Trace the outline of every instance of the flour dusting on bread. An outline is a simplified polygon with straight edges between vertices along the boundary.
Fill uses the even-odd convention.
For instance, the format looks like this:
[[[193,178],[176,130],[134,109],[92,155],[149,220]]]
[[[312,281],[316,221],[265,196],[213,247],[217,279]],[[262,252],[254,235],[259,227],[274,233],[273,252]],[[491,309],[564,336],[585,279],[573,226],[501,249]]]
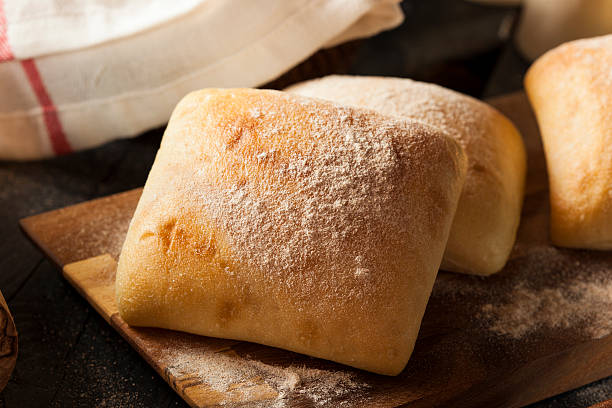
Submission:
[[[418,153],[430,148],[437,155],[447,154],[448,140],[439,137],[432,128],[413,122],[385,122],[367,112],[316,102],[317,114],[309,116],[304,125],[315,142],[306,147],[308,154],[292,147],[303,142],[304,137],[289,127],[259,126],[241,115],[231,123],[216,156],[211,156],[194,178],[184,184],[185,200],[199,202],[214,224],[221,227],[241,264],[233,267],[262,269],[271,280],[283,282],[289,291],[296,286],[307,295],[309,287],[327,286],[323,292],[339,303],[359,297],[366,304],[373,289],[387,285],[375,283],[390,278],[385,273],[369,274],[378,269],[379,247],[371,245],[374,239],[387,236],[390,249],[403,245],[409,235],[440,239],[442,232],[437,224],[448,206],[443,197],[431,201],[427,208],[410,203],[407,191],[413,184],[411,167],[423,165],[418,160],[427,160],[427,166],[434,168],[448,165],[449,161],[433,156],[422,156]],[[280,109],[268,102],[248,111],[251,119],[281,124]],[[282,134],[286,141],[275,147],[258,150],[252,155],[241,149],[255,137],[262,142],[274,139],[275,134]],[[212,168],[220,169],[219,162],[226,163],[219,177],[230,182],[209,184],[210,178],[206,174]],[[297,96],[285,96],[292,102],[307,108],[315,101]],[[347,286],[353,288],[351,299],[334,290],[334,286]],[[304,264],[311,264],[318,270],[325,270],[325,274],[304,273]],[[449,169],[441,171],[456,172],[460,165],[458,157]],[[256,178],[246,178],[253,170],[260,175]],[[415,137],[408,144],[403,133]],[[245,176],[236,178],[235,167]],[[434,191],[437,187],[429,187],[423,182],[424,188]],[[420,224],[424,229],[414,231]],[[388,231],[394,231],[394,236],[389,236]]]
[[[497,110],[484,102],[437,85],[402,78],[343,76],[332,75],[294,85],[286,90],[295,94],[322,99],[349,106],[372,109],[382,114],[421,122],[440,129],[462,145],[468,159],[468,171],[442,264],[443,268],[457,272],[481,275],[489,275],[500,270],[506,262],[514,244],[523,197],[526,163],[526,157],[520,134],[509,120]]]

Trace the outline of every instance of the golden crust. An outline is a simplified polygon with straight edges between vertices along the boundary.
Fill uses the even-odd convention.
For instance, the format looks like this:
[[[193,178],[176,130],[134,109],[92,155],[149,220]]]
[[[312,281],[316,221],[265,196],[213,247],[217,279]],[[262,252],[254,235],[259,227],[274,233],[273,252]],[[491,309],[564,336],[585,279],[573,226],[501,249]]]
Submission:
[[[480,101],[436,85],[398,78],[371,77],[330,76],[318,80],[308,81],[290,87],[287,91],[311,97],[316,97],[347,105],[373,109],[384,114],[416,120],[441,129],[460,143],[468,157],[468,172],[443,259],[442,268],[457,272],[481,275],[489,275],[502,269],[509,256],[514,244],[519,223],[523,199],[526,169],[526,155],[521,136],[510,120],[492,107]]]
[[[529,70],[525,79],[525,87],[538,120],[546,155],[550,186],[551,220],[551,239],[556,245],[577,248],[612,249],[612,35],[567,43],[550,51],[537,60]]]
[[[460,146],[437,130],[421,124],[387,118],[377,114],[274,91],[238,89],[228,90],[208,89],[187,95],[174,111],[126,237],[117,272],[116,294],[120,314],[128,324],[168,328],[204,335],[257,342],[331,360],[378,373],[396,375],[403,369],[412,351],[420,323],[438,269],[465,174],[466,160]]]

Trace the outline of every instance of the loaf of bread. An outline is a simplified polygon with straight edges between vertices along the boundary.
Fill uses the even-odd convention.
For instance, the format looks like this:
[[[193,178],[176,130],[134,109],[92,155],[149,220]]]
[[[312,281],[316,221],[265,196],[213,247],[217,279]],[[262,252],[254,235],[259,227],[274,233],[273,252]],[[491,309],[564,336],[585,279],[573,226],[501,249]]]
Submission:
[[[480,275],[489,275],[501,270],[507,261],[514,244],[519,223],[523,199],[526,170],[526,154],[521,136],[511,121],[491,106],[468,96],[435,85],[399,78],[330,76],[321,79],[305,82],[291,87],[287,91],[310,97],[317,97],[348,105],[373,109],[383,114],[412,119],[440,128],[461,144],[468,157],[468,171],[441,268],[452,271]]]
[[[548,52],[535,62],[526,75],[525,88],[537,118],[543,142],[549,175],[551,215],[550,233],[552,242],[559,246],[596,249],[612,249],[612,35],[567,43]]]
[[[133,218],[120,257],[116,281],[116,300],[122,318],[130,325],[159,327],[218,337],[250,341],[295,351],[383,374],[398,375],[409,359],[441,259],[465,176],[466,158],[459,144],[436,129],[426,125],[276,91],[240,89],[210,89],[189,94],[175,108]]]

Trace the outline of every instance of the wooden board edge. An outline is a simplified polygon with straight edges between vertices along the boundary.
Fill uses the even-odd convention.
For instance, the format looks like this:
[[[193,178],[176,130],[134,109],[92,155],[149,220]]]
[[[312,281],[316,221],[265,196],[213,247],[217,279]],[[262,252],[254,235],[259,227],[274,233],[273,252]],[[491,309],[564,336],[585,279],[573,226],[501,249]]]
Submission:
[[[172,375],[170,371],[164,368],[148,354],[146,350],[131,336],[128,329],[129,327],[127,323],[123,320],[118,312],[110,316],[110,324],[133,349],[145,360],[148,365],[152,367],[171,388],[192,408],[203,408],[199,404],[188,396],[182,390],[177,384],[178,379]]]
[[[34,215],[36,216],[27,217],[19,220],[18,223],[20,228],[28,240],[32,243],[35,248],[39,251],[57,268],[61,270],[64,266],[54,253],[49,249],[45,245],[42,241],[38,239],[38,235],[35,233],[36,229],[36,219],[35,219],[38,215]],[[47,213],[41,213],[40,215],[49,214]],[[50,213],[56,210],[54,210],[49,212]]]
[[[39,228],[42,221],[58,215],[59,213],[76,209],[83,207],[89,207],[103,201],[115,201],[124,196],[129,196],[141,193],[143,188],[137,188],[106,196],[101,197],[52,210],[22,218],[18,222],[19,226],[28,239],[33,243],[35,247],[43,253],[53,264],[62,269],[65,265],[50,248],[48,248],[46,243],[40,239]]]
[[[98,256],[75,262],[65,265],[62,271],[64,277],[110,325],[112,315],[117,313],[118,311],[114,298],[114,282],[117,263],[115,259],[108,254],[104,254]]]

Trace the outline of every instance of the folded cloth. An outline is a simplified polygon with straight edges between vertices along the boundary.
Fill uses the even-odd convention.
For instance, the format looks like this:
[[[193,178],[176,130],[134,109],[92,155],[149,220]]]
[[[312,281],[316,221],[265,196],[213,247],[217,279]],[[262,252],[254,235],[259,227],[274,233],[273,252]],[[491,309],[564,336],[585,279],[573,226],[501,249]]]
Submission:
[[[116,138],[133,136],[167,121],[175,104],[189,91],[206,87],[253,87],[269,82],[322,48],[330,47],[349,40],[370,36],[401,23],[403,17],[398,0],[184,0],[164,1],[160,0],[0,0],[0,159],[29,159],[53,156],[96,146]]]

